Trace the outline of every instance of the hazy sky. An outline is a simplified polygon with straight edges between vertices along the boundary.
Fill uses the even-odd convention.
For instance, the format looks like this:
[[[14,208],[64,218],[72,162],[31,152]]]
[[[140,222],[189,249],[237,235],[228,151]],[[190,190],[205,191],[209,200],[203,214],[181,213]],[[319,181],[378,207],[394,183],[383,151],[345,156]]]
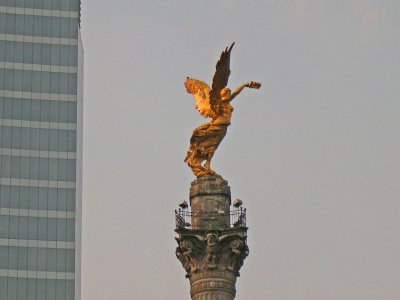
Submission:
[[[182,199],[188,200],[190,182],[195,179],[189,168],[183,163],[192,130],[206,121],[194,108],[194,101],[182,85],[187,75],[210,82],[221,50],[236,41],[231,57],[230,88],[251,80],[263,83],[261,90],[245,90],[233,103],[235,109],[231,125],[213,160],[214,169],[230,183],[233,198],[241,198],[248,212],[250,256],[246,259],[236,286],[238,300],[396,300],[400,299],[400,37],[400,2],[396,0],[300,0],[264,1],[120,0],[82,0],[82,30],[85,53],[83,238],[83,300],[137,299],[164,300],[190,299],[188,280],[184,278],[185,272],[175,256],[174,210]]]

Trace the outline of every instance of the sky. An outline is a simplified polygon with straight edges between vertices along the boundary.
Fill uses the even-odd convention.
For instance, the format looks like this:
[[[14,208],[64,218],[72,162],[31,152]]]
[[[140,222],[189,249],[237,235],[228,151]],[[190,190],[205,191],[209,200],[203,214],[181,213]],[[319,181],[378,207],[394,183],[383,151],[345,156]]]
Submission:
[[[400,116],[400,2],[395,0],[281,0],[209,0],[205,1],[181,0],[158,1],[152,0],[83,0],[82,5],[82,34],[85,54],[84,107],[82,300],[139,299],[163,300],[190,299],[189,284],[183,268],[175,256],[174,211],[181,200],[188,198],[190,184],[195,178],[183,161],[193,129],[206,122],[194,108],[194,100],[185,90],[183,83],[187,75],[210,83],[221,51],[233,42],[229,85],[232,89],[250,80],[262,82],[261,90],[244,90],[232,103],[235,109],[227,135],[213,157],[213,168],[230,183],[233,198],[242,199],[247,210],[249,256],[245,261],[236,285],[238,299],[321,300],[400,300]]]

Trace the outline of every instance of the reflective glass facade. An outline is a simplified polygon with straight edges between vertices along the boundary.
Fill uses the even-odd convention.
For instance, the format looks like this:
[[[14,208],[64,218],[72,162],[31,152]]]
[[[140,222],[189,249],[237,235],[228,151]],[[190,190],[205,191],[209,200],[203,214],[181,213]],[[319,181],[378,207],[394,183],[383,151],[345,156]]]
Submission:
[[[0,0],[0,300],[80,300],[81,195],[82,117],[82,89],[83,53],[80,35],[80,0]]]

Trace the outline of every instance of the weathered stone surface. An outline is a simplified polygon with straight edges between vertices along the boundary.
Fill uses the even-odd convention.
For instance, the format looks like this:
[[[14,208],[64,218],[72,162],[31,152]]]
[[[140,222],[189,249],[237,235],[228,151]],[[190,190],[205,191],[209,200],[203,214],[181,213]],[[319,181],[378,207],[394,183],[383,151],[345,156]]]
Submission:
[[[195,180],[191,183],[190,194],[190,199],[196,196],[205,195],[216,195],[227,196],[229,199],[231,196],[230,188],[227,181],[218,176],[204,176]]]
[[[190,200],[191,210],[193,214],[192,219],[192,224],[193,228],[197,228],[206,227],[216,229],[221,229],[229,227],[229,215],[231,200],[230,188],[227,181],[215,176],[204,176],[193,181],[190,190]]]

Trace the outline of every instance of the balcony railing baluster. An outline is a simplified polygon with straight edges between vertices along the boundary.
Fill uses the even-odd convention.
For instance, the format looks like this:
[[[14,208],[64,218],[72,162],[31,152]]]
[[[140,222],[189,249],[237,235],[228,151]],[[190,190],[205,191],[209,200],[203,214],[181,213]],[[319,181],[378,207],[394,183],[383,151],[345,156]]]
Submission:
[[[206,225],[198,226],[200,225],[192,226],[192,219],[202,220],[200,219],[205,219],[207,220],[218,217],[219,218],[224,217],[229,217],[230,222],[229,227],[246,227],[246,209],[240,208],[241,209],[236,209],[227,213],[222,213],[216,212],[212,213],[208,212],[194,212],[183,210],[175,211],[176,227],[178,229],[193,229],[194,227],[197,229],[206,229],[207,227]],[[208,222],[199,222],[202,224]]]

